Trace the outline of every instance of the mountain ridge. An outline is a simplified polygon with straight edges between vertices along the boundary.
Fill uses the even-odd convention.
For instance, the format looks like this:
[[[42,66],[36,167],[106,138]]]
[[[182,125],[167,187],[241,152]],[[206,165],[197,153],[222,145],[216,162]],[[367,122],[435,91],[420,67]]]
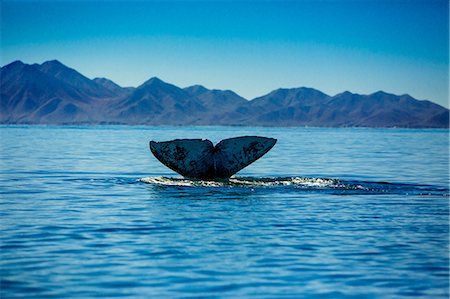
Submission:
[[[157,77],[152,77],[137,87],[122,87],[106,77],[90,79],[73,69],[56,60],[47,61],[41,64],[26,64],[18,60],[4,66],[0,70],[0,123],[5,124],[117,124],[140,125],[232,125],[263,126],[377,127],[449,128],[449,109],[427,100],[417,100],[408,94],[396,95],[380,90],[367,95],[353,93],[346,91],[331,96],[311,87],[279,88],[252,100],[247,100],[231,90],[209,89],[201,85],[194,85],[182,88],[164,81]]]

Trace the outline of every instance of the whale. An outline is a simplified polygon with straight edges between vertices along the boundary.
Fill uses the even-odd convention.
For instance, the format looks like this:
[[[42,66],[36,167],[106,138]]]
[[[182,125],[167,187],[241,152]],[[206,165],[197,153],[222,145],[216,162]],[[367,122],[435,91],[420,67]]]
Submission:
[[[241,136],[232,138],[224,139],[215,145],[209,139],[178,139],[167,141],[149,141],[150,150],[157,160],[158,160],[168,168],[189,179],[214,180],[222,180],[227,179],[260,158],[273,148],[278,139],[258,136]]]

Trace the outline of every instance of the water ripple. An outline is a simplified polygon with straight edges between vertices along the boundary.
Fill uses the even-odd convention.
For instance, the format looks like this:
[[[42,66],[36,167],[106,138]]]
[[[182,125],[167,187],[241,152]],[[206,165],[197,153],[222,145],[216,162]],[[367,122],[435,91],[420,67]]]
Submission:
[[[339,298],[392,298],[407,299],[413,297],[444,299],[449,295],[449,265],[448,130],[396,130],[284,128],[174,127],[149,128],[137,127],[45,127],[24,126],[2,128],[0,185],[0,298]],[[148,149],[147,140],[165,138],[209,138],[215,140],[244,134],[270,136],[280,140],[274,149],[230,180],[218,182],[188,180],[170,177],[173,173],[152,157]]]

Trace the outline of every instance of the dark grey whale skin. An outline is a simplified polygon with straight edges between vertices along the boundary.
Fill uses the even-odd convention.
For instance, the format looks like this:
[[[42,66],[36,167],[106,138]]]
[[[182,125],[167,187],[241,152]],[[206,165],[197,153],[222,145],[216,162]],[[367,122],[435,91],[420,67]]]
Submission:
[[[210,140],[202,139],[178,139],[162,142],[150,141],[149,145],[152,153],[160,162],[172,170],[187,178],[193,179],[212,180],[221,180],[229,178],[267,153],[275,144],[277,140],[273,138],[262,137],[258,136],[244,136],[221,140],[215,147]]]

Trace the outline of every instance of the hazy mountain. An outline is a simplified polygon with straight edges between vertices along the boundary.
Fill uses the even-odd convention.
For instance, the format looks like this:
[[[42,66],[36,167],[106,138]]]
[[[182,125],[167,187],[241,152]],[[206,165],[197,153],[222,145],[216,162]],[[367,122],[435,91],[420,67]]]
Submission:
[[[331,126],[404,127],[449,127],[449,110],[443,107],[426,100],[419,101],[408,95],[394,95],[381,91],[368,95],[354,94],[348,91],[332,96],[327,95],[318,90],[305,87],[275,90],[266,95],[248,101],[230,90],[212,90],[199,85],[190,86],[183,89],[154,77],[136,88],[123,88],[107,78],[90,79],[57,61],[52,61],[30,65],[16,61],[1,68],[0,73],[1,94],[0,105],[0,123],[63,124],[100,124],[116,123],[120,124],[225,125],[301,126]]]
[[[368,95],[360,95],[347,92],[335,96],[327,103],[328,111],[333,111],[334,115],[331,117],[318,118],[318,121],[327,121],[330,126],[357,126],[380,127],[448,127],[448,109],[428,101],[420,101],[415,99],[408,95],[402,95],[398,96],[381,91]]]
[[[110,91],[115,95],[119,95],[122,94],[122,95],[131,93],[135,88],[131,87],[122,87],[117,84],[111,80],[106,78],[94,78],[93,81],[98,84],[102,86]]]
[[[227,111],[236,108],[241,105],[245,104],[248,101],[231,90],[220,90],[214,89],[210,90],[200,85],[189,86],[183,89],[192,96],[197,98],[207,109],[213,109],[222,111]]]
[[[0,116],[1,123],[49,123],[78,122],[91,121],[89,105],[90,99],[80,90],[41,71],[39,65],[29,65],[25,64],[20,61],[17,61],[1,68],[0,73],[0,80],[1,92],[0,105],[1,109]]]
[[[190,86],[183,89],[190,94],[192,96],[198,96],[210,90],[201,85],[192,85],[194,86]]]
[[[193,97],[195,97],[204,108],[203,113],[198,117],[194,123],[200,125],[223,124],[230,124],[229,120],[227,119],[230,113],[242,106],[248,104],[248,101],[234,92],[229,90],[208,89],[200,85],[189,86],[183,89]]]
[[[84,94],[90,97],[96,97],[100,98],[111,97],[115,96],[114,92],[93,80],[89,79],[78,72],[64,65],[60,62],[56,60],[51,60],[44,63],[40,65],[35,65],[37,69],[44,73],[70,85],[78,90],[82,90]]]
[[[197,98],[193,97],[186,91],[174,85],[165,82],[155,77],[153,77],[134,90],[128,97],[110,106],[109,113],[117,122],[131,124],[177,124],[177,125],[193,123],[196,119],[205,109]]]
[[[448,127],[448,109],[428,101],[419,101],[408,95],[398,96],[380,91],[369,95],[354,94],[348,91],[334,96],[329,96],[317,90],[309,88],[294,88],[292,89],[278,89],[264,96],[250,101],[248,105],[240,107],[228,118],[229,122],[236,120],[241,123],[270,126],[274,124],[284,126],[327,126],[331,127],[350,126],[381,127]]]
[[[239,107],[233,113],[229,114],[228,121],[238,120],[243,123],[251,125],[265,125],[270,126],[274,124],[281,126],[304,125],[308,125],[309,122],[313,121],[315,116],[319,114],[325,109],[324,105],[330,97],[322,92],[311,88],[301,87],[302,88],[282,89],[277,89],[264,96],[256,98],[245,105]]]

